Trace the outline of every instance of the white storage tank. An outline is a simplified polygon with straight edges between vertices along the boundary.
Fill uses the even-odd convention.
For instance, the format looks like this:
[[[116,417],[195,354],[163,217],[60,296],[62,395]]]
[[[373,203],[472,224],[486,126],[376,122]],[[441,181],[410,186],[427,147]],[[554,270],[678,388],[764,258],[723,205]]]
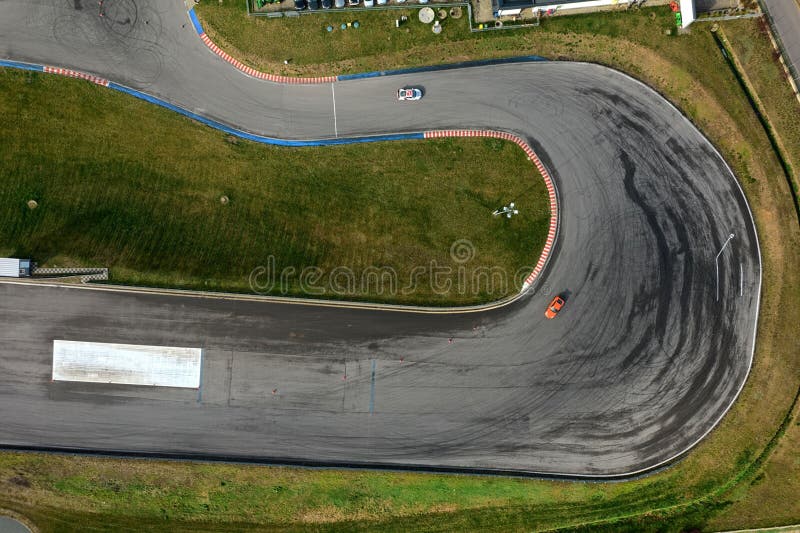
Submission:
[[[31,263],[30,259],[6,258],[0,258],[0,277],[11,277],[15,278],[28,277],[31,275]]]

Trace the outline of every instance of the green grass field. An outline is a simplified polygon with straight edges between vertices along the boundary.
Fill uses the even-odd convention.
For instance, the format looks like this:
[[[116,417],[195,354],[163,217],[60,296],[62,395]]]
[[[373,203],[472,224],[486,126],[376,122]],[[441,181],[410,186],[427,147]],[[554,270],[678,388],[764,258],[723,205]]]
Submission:
[[[300,149],[265,146],[232,138],[152,105],[83,82],[5,70],[0,73],[0,128],[5,133],[0,148],[0,251],[16,256],[31,257],[43,266],[110,266],[112,283],[247,292],[250,273],[259,266],[275,267],[273,294],[441,305],[475,303],[498,299],[520,289],[520,270],[536,264],[549,225],[549,205],[543,180],[517,145],[494,139],[448,139]],[[451,256],[451,244],[462,239],[470,241],[475,257],[466,264],[468,285],[462,295],[456,285],[458,264]],[[453,288],[439,292],[426,274],[412,279],[411,270],[430,265],[453,268]],[[507,285],[488,285],[484,279],[472,281],[472,272],[498,266],[507,272]],[[492,210],[516,200],[521,214],[509,220],[491,217]],[[324,275],[308,289],[301,288],[302,270],[315,267]],[[397,275],[378,286],[374,268]],[[266,290],[266,273],[257,278],[259,291]],[[40,207],[30,211],[27,201],[35,200]],[[349,276],[332,276],[346,267]]]
[[[800,433],[795,413],[788,413],[800,383],[800,356],[796,347],[796,324],[800,322],[800,236],[786,183],[768,141],[705,26],[696,24],[688,35],[664,36],[670,17],[667,8],[624,13],[550,19],[537,30],[520,30],[448,43],[351,60],[353,64],[401,65],[401,61],[434,63],[501,55],[538,54],[556,58],[596,61],[619,68],[651,84],[683,110],[719,148],[740,179],[756,218],[764,263],[763,294],[754,368],[740,398],[719,426],[698,447],[671,468],[645,478],[619,483],[574,483],[523,479],[161,462],[8,453],[0,454],[0,506],[26,515],[44,531],[115,531],[124,529],[186,531],[530,531],[554,528],[611,531],[672,531],[729,529],[800,522],[800,509],[795,503],[800,472],[796,449]],[[776,65],[768,59],[759,61],[766,38],[757,31],[737,32],[763,72],[750,71],[756,85],[774,79]],[[791,114],[792,103],[778,90],[767,108]],[[350,59],[308,66],[308,72],[331,74]],[[736,49],[740,49],[728,28],[757,28],[754,20],[722,24]],[[777,430],[787,420],[785,436]],[[203,5],[204,18],[213,5]]]

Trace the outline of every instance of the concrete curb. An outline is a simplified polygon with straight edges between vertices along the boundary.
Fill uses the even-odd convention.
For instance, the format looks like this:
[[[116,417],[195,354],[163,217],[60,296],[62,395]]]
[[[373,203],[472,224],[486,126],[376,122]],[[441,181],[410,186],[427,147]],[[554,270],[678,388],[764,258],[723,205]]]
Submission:
[[[60,75],[74,78],[83,79],[108,88],[110,82],[106,79],[94,76],[74,70],[47,66],[43,66],[43,72],[47,73]]]

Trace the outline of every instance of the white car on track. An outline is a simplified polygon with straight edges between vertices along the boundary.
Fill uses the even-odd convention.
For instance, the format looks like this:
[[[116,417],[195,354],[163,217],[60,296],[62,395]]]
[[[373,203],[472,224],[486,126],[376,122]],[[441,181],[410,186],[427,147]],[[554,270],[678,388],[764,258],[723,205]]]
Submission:
[[[423,93],[420,88],[412,87],[398,88],[397,95],[399,101],[414,101],[422,99]]]

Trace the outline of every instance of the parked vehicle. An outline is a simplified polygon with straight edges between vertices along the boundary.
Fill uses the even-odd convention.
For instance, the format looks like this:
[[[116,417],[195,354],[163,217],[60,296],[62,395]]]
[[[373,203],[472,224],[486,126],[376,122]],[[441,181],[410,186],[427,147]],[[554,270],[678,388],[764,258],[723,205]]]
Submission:
[[[387,0],[377,0],[377,5],[385,5],[387,4]]]
[[[374,5],[374,0],[364,0],[364,7],[373,7]]]
[[[300,11],[301,10],[305,10],[307,7],[307,0],[294,0],[294,5],[296,10]]]
[[[348,0],[348,4],[351,6],[356,6],[359,4],[360,0]]]
[[[335,7],[338,8],[344,8],[346,4],[345,0],[335,0]]]
[[[320,8],[319,1],[321,0],[307,0],[309,10],[317,10]]]
[[[331,9],[329,8],[333,7],[333,0],[323,0],[321,1],[322,5],[322,8],[325,9]]]

